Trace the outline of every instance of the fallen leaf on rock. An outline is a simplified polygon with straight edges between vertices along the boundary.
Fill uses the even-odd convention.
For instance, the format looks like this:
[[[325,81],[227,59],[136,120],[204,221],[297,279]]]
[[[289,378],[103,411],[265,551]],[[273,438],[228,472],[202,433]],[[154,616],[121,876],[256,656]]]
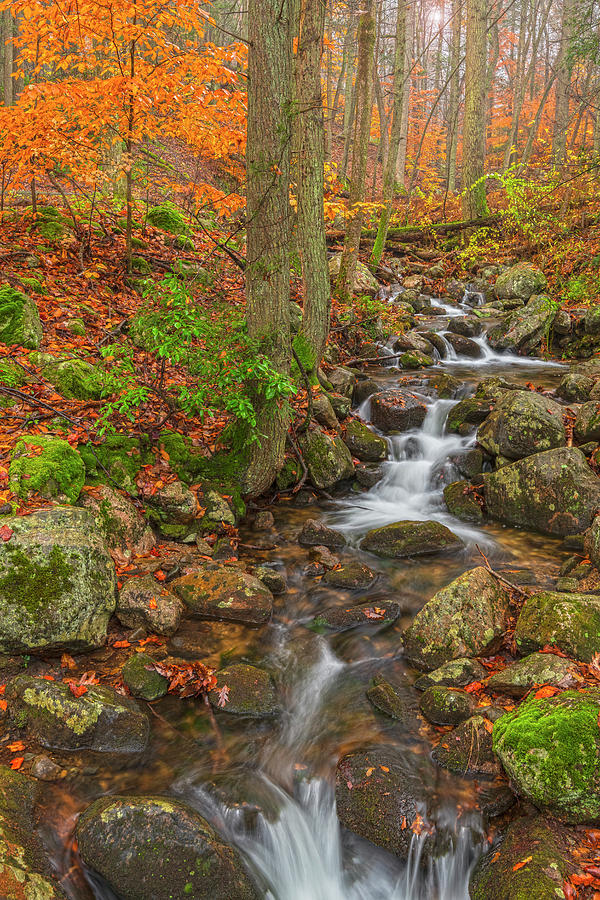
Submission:
[[[162,663],[155,661],[152,667],[156,671],[168,679],[169,683],[168,691],[184,698],[197,696],[205,694],[216,687],[215,670],[208,667],[198,661],[182,665]]]
[[[523,860],[515,864],[512,868],[513,872],[517,871],[522,868],[528,863],[532,860],[533,856],[531,855],[530,855]]]
[[[19,770],[24,762],[24,758],[22,757],[17,757],[12,760],[10,764],[10,768],[13,770]]]
[[[8,525],[4,524],[5,525],[0,526],[0,539],[4,542],[8,542],[11,538],[14,532]]]
[[[534,696],[537,699],[543,699],[552,697],[561,692],[557,687],[549,685],[543,685],[542,687],[535,691]]]

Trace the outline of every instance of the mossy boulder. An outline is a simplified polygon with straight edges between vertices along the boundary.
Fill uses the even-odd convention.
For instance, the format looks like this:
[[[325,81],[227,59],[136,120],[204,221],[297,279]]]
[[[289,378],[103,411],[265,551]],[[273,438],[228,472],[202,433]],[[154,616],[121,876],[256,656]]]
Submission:
[[[0,361],[0,384],[10,388],[19,388],[27,383],[27,376],[24,370],[14,361],[10,359],[5,359]]]
[[[508,591],[485,567],[478,567],[466,572],[434,595],[417,614],[410,627],[404,632],[403,639],[405,654],[416,667],[428,670],[433,670],[453,659],[490,655],[499,646],[504,633],[510,598]]]
[[[414,428],[418,428],[423,424],[427,411],[425,404],[421,398],[406,389],[395,389],[380,392],[371,397],[371,419],[374,426],[384,432],[403,432]]]
[[[32,492],[38,492],[42,497],[75,503],[79,496],[85,480],[85,467],[80,454],[66,441],[56,437],[31,435],[18,440],[12,453],[9,471],[9,482],[12,490],[24,499]]]
[[[600,570],[600,516],[596,516],[593,521],[590,527],[585,534],[584,543],[585,550],[594,566]]]
[[[441,767],[460,777],[492,778],[500,774],[501,768],[492,746],[492,723],[482,716],[472,715],[443,737],[432,752],[432,759]]]
[[[520,652],[525,654],[540,650],[547,646],[555,647],[574,659],[590,662],[596,653],[600,653],[600,597],[592,594],[566,593],[547,591],[532,595],[527,599],[518,618],[515,633],[515,640]]]
[[[572,402],[582,402],[587,401],[590,397],[590,393],[594,387],[595,383],[594,378],[581,374],[570,372],[560,380],[556,393],[558,396],[567,401]]]
[[[266,623],[271,618],[273,603],[273,596],[267,587],[256,578],[243,572],[236,567],[207,563],[199,573],[184,576],[171,582],[170,587],[186,606],[190,615],[197,618],[223,620],[257,625]]]
[[[522,697],[537,687],[547,685],[565,688],[571,688],[577,685],[576,667],[571,660],[563,658],[551,653],[535,652],[516,662],[490,677],[486,687],[489,692],[494,693],[506,694],[518,698]]]
[[[464,657],[450,661],[430,672],[419,677],[413,686],[418,690],[424,691],[428,688],[434,686],[463,687],[471,683],[484,680],[487,676],[487,671],[478,661]]]
[[[455,725],[472,716],[477,705],[477,701],[472,694],[457,688],[442,686],[431,686],[425,690],[420,699],[419,704],[422,713],[432,723],[438,725]]]
[[[353,419],[346,427],[343,439],[351,454],[361,460],[367,462],[377,462],[386,459],[388,455],[388,447],[387,443],[383,438],[376,434],[366,425],[357,419]]]
[[[152,531],[148,526],[143,516],[128,498],[105,484],[98,487],[84,490],[80,497],[80,505],[90,512],[98,529],[103,535],[107,545],[111,549],[143,556],[154,547],[156,540]]]
[[[463,548],[463,542],[444,525],[436,521],[401,521],[369,531],[360,544],[361,549],[371,552],[380,557],[387,558],[401,558],[445,552],[455,552]]]
[[[574,434],[577,441],[583,443],[590,441],[600,441],[600,403],[592,401],[583,403],[578,411],[574,428]]]
[[[324,546],[332,550],[340,549],[346,545],[346,538],[342,533],[325,525],[324,523],[314,519],[307,519],[304,523],[298,537],[298,543],[304,547]]]
[[[181,280],[188,281],[195,281],[204,286],[211,286],[213,277],[209,270],[195,262],[180,259],[175,261],[171,267],[174,274],[178,276]]]
[[[199,507],[196,495],[182,482],[177,480],[164,485],[147,498],[146,514],[148,518],[157,528],[163,537],[170,540],[187,540],[194,537],[200,530],[198,519]]]
[[[377,710],[390,718],[395,719],[407,724],[409,719],[414,718],[410,703],[405,697],[403,697],[396,687],[381,676],[374,678],[374,683],[370,686],[366,693],[368,699]]]
[[[462,521],[476,523],[482,523],[484,516],[482,506],[470,489],[471,485],[466,481],[458,481],[445,486],[443,493],[445,503],[449,512],[454,516]]]
[[[79,317],[74,317],[68,319],[65,323],[65,329],[70,332],[73,336],[80,337],[85,337],[86,333],[86,328],[84,320]]]
[[[318,633],[342,632],[357,628],[381,629],[390,625],[397,619],[400,612],[400,605],[394,601],[383,601],[375,603],[365,603],[348,607],[334,607],[323,611],[316,616],[308,626]]]
[[[569,855],[563,847],[563,840],[557,825],[539,817],[523,817],[511,823],[499,847],[495,845],[479,859],[470,878],[469,893],[471,900],[566,900],[564,883],[571,869]]]
[[[486,450],[494,456],[501,455],[509,459],[519,459],[540,452],[563,446],[566,442],[566,434],[563,418],[564,409],[556,402],[532,391],[510,391],[498,401],[494,409],[479,428],[477,434],[477,441]]]
[[[142,628],[151,633],[170,636],[178,630],[184,608],[180,599],[151,575],[127,579],[119,592],[116,610],[117,617],[121,624],[128,628]]]
[[[12,653],[28,653],[60,649],[87,650],[105,644],[108,621],[116,606],[114,565],[89,514],[83,510],[55,507],[24,517],[2,517],[2,525],[11,532],[10,538],[0,543],[0,651]]]
[[[489,415],[493,409],[493,403],[488,400],[469,398],[461,400],[450,409],[446,423],[446,428],[448,432],[455,433],[467,433],[472,430],[476,426],[481,424]]]
[[[79,852],[85,864],[104,879],[115,893],[124,900],[173,900],[177,898],[210,898],[214,900],[257,900],[258,895],[245,871],[237,851],[223,841],[210,824],[194,810],[178,800],[156,796],[116,796],[99,798],[78,819],[76,834]]]
[[[484,491],[487,511],[493,517],[504,523],[528,528],[545,533],[565,536],[585,531],[591,523],[596,511],[600,506],[600,480],[590,468],[583,454],[577,448],[557,448],[526,457],[485,476]]]
[[[271,676],[266,670],[249,664],[238,663],[219,670],[216,675],[217,679],[217,685],[215,689],[209,692],[209,701],[214,708],[221,708],[227,713],[258,718],[272,716],[279,712],[279,707],[275,685]],[[228,690],[226,703],[222,706],[218,706],[225,686]]]
[[[498,276],[494,286],[494,295],[500,299],[506,299],[517,298],[525,300],[529,300],[533,295],[542,293],[546,289],[547,283],[546,277],[542,271],[527,263],[517,263]]]
[[[86,750],[125,756],[140,755],[146,748],[149,736],[149,723],[146,715],[131,698],[123,696],[110,687],[97,685],[89,687],[81,697],[75,697],[67,684],[26,675],[20,675],[10,681],[6,691],[11,721],[15,726],[26,730],[27,734],[46,748],[64,751]]]
[[[363,590],[371,586],[376,578],[375,573],[367,566],[358,562],[351,562],[346,565],[344,565],[339,568],[328,571],[323,577],[323,582],[330,586],[348,590]]]
[[[350,452],[340,437],[327,434],[319,429],[315,429],[302,436],[299,442],[309,474],[310,480],[315,487],[327,489],[342,481],[352,478],[354,474],[354,466]]]
[[[376,279],[367,267],[359,261],[357,265],[353,288],[354,294],[365,294],[363,293],[375,294],[379,289],[379,284]],[[341,263],[342,253],[338,253],[329,258],[329,273],[331,278],[335,280],[339,275]]]
[[[38,348],[42,339],[42,326],[37,307],[34,300],[27,295],[8,286],[2,286],[0,290],[0,342],[9,345],[18,345],[34,350]]]
[[[539,699],[531,697],[523,702],[516,710],[501,717],[494,726],[493,741],[494,749],[518,793],[539,808],[566,822],[574,824],[600,821],[600,730],[597,723],[600,710],[600,692],[566,691],[551,698]]]
[[[147,443],[137,438],[122,434],[114,434],[106,437],[102,444],[94,445],[89,444],[81,445],[78,449],[85,466],[87,479],[93,483],[101,483],[107,479],[107,473],[119,485],[133,495],[137,495],[138,491],[135,481],[142,465],[153,463],[154,458],[150,452]]]
[[[152,701],[162,698],[168,692],[168,679],[154,669],[153,660],[148,654],[142,652],[132,654],[123,667],[122,672],[123,680],[134,697],[148,701]]]
[[[596,302],[590,305],[586,311],[584,319],[584,329],[587,335],[596,335],[600,334],[600,305]]]
[[[542,340],[548,338],[558,309],[558,303],[554,302],[545,294],[533,295],[526,306],[513,312],[499,325],[491,329],[488,333],[488,340],[493,349],[526,352],[539,348]]]
[[[417,369],[426,368],[434,365],[434,360],[432,356],[416,351],[405,351],[399,358],[399,363],[403,369]]]
[[[170,202],[166,202],[150,208],[147,215],[147,223],[163,231],[177,235],[185,233],[187,229],[184,217],[178,208]]]

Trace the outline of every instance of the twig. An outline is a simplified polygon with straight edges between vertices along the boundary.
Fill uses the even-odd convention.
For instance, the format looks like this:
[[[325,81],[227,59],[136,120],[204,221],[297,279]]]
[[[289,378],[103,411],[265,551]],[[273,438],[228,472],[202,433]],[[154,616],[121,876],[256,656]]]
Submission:
[[[294,452],[303,469],[303,474],[299,482],[293,488],[291,492],[295,494],[302,488],[306,481],[308,476],[308,469],[299,447],[297,443],[290,433],[288,433],[287,437]]]
[[[496,578],[510,588],[525,598],[529,597],[528,593],[518,586],[501,575],[492,568],[487,557],[480,548],[478,544],[475,544],[477,549],[484,561],[486,569]]]
[[[308,427],[311,421],[313,413],[313,391],[308,374],[295,349],[292,343],[292,353],[295,361],[300,371],[304,381],[307,393],[308,403],[306,415],[303,421],[295,431],[299,434],[304,433]]]

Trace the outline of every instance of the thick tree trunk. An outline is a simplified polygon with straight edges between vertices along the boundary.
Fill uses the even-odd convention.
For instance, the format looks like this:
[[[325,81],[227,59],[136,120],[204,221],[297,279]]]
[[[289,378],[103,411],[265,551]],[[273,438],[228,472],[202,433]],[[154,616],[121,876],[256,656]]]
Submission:
[[[466,56],[465,60],[465,106],[463,136],[463,213],[465,219],[473,219],[488,215],[485,183],[483,179],[485,162],[487,60],[486,45],[487,5],[485,0],[467,0]]]
[[[460,0],[452,0],[452,42],[449,63],[450,93],[448,107],[446,144],[447,166],[447,190],[454,193],[456,187],[456,162],[458,139],[460,91],[460,63],[461,21],[462,4]]]
[[[569,115],[571,80],[573,65],[569,52],[574,30],[575,0],[563,0],[561,31],[559,53],[556,65],[555,114],[553,144],[553,154],[556,165],[561,166],[565,159],[567,143],[567,134],[569,126]]]
[[[13,17],[10,9],[5,9],[2,13],[3,66],[3,93],[5,106],[12,106],[14,102],[13,61],[14,50],[13,41]]]
[[[396,163],[396,182],[403,186],[405,182],[406,167],[408,144],[409,112],[411,85],[411,76],[413,61],[413,49],[415,30],[415,6],[414,2],[407,2],[406,7],[405,34],[405,44],[404,73],[402,89],[403,93],[402,104],[402,118],[401,122],[399,146]]]
[[[291,212],[289,201],[292,85],[291,72],[291,0],[248,0],[249,48],[248,72],[247,169],[247,255],[246,278],[248,331],[276,369],[285,376],[289,371],[291,354],[289,317]],[[253,398],[256,412],[258,439],[249,444],[249,458],[244,477],[244,491],[251,496],[257,496],[269,487],[282,463],[289,420],[287,408],[267,398],[257,389]]]

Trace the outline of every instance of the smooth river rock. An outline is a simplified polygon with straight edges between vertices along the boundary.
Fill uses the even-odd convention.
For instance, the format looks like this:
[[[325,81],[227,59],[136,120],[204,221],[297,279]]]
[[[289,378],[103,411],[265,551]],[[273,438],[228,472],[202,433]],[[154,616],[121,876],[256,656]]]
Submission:
[[[445,552],[457,551],[463,548],[463,543],[452,531],[442,524],[436,521],[401,521],[369,531],[360,544],[361,549],[371,552],[380,557],[387,558],[403,558]]]

